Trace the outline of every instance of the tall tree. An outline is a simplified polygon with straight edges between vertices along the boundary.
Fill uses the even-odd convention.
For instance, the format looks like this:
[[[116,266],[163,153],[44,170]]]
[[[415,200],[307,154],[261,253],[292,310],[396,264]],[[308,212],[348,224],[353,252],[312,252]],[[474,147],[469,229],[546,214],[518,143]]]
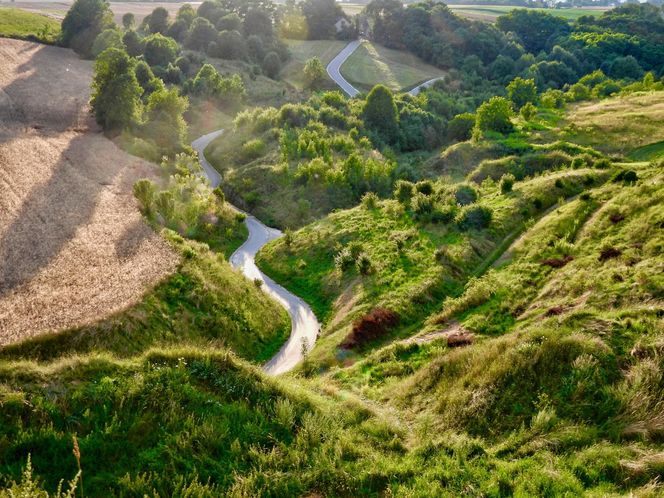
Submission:
[[[92,46],[94,41],[101,31],[114,25],[112,13],[109,4],[106,0],[76,0],[67,13],[62,23],[61,34],[61,41],[63,45],[71,48],[83,57],[88,58],[92,56],[91,52]]]
[[[398,111],[391,91],[385,85],[375,85],[367,96],[363,112],[363,116],[366,124],[369,128],[375,130],[387,143],[394,143],[398,137]]]
[[[134,70],[135,61],[124,50],[116,48],[109,48],[100,54],[95,63],[92,90],[91,106],[97,122],[107,131],[116,132],[127,128],[139,119],[141,111],[140,95],[143,91],[138,82]]]
[[[309,39],[333,39],[336,34],[336,29],[335,24],[340,17],[346,17],[341,7],[337,4],[335,0],[305,0],[302,4],[302,11],[307,23]]]

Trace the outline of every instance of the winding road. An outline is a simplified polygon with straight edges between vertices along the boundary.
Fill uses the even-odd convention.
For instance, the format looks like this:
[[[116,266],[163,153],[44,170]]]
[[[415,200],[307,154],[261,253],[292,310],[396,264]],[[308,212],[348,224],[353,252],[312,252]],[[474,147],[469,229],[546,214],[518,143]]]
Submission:
[[[274,357],[263,366],[265,372],[272,375],[277,375],[291,370],[302,360],[304,351],[312,348],[317,338],[320,326],[311,308],[300,298],[291,293],[260,271],[255,263],[255,255],[265,244],[283,235],[280,231],[266,226],[253,216],[246,213],[245,221],[249,234],[248,238],[231,256],[229,261],[232,267],[240,270],[248,279],[261,280],[263,289],[286,309],[291,319],[291,334],[288,340]],[[206,146],[222,134],[225,130],[218,130],[194,140],[191,145],[198,153],[200,164],[213,188],[221,184],[222,176],[207,160],[204,153]]]
[[[365,40],[353,40],[331,60],[326,69],[329,76],[349,97],[353,98],[360,94],[360,91],[345,79],[341,73],[341,67]],[[435,82],[444,78],[444,76],[438,76],[418,85],[406,93],[416,96],[423,90],[434,84]]]

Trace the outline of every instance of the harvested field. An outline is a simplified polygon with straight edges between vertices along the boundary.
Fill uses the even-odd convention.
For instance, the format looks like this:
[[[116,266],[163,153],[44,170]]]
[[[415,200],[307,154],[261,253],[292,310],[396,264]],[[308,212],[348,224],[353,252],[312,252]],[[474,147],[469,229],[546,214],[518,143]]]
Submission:
[[[163,240],[144,223],[133,198],[131,188],[136,179],[153,175],[153,166],[123,152],[101,134],[90,117],[87,106],[92,63],[80,60],[69,50],[2,38],[0,42],[0,346],[31,336],[96,321],[124,308],[140,299],[144,292],[175,269],[178,258]]]

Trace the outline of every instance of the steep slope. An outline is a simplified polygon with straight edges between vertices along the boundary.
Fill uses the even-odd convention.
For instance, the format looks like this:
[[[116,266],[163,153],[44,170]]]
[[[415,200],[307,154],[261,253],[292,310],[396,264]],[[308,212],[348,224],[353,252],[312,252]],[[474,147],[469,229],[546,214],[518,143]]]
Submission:
[[[153,166],[123,152],[98,132],[86,112],[92,64],[80,60],[69,50],[12,40],[0,40],[0,113],[3,117],[0,130],[0,345],[45,332],[96,321],[138,301],[144,292],[174,270],[179,257],[143,221],[130,191],[135,179],[153,176]]]

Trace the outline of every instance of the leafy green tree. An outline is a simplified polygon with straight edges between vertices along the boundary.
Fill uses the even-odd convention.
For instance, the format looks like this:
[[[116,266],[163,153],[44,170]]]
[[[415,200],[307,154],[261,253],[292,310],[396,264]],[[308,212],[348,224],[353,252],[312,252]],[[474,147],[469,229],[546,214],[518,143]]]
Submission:
[[[246,14],[243,21],[243,31],[245,36],[256,35],[265,40],[269,40],[273,38],[273,31],[272,20],[269,13],[261,9],[251,9]]]
[[[391,91],[385,85],[375,85],[367,96],[363,112],[365,123],[370,129],[377,131],[382,138],[389,143],[394,143],[398,137],[398,111]]]
[[[517,77],[508,84],[507,89],[510,100],[515,104],[516,109],[520,109],[528,103],[534,103],[537,99],[537,88],[534,79],[524,79],[520,77]]]
[[[143,22],[146,26],[148,31],[151,33],[157,33],[164,34],[167,32],[169,25],[169,14],[167,10],[163,7],[157,7],[145,18]]]
[[[161,66],[165,67],[176,59],[178,52],[178,45],[176,41],[171,38],[155,33],[145,38],[145,43],[144,56],[146,61],[152,66]]]
[[[141,38],[135,30],[129,30],[124,33],[122,40],[126,50],[129,55],[133,57],[137,57],[143,54],[144,48],[144,44]]]
[[[516,34],[521,40],[527,51],[536,54],[547,48],[547,44],[557,36],[568,34],[571,30],[570,24],[565,19],[540,11],[528,9],[516,9],[508,13],[497,18],[496,26],[505,33],[512,32]]]
[[[183,4],[179,9],[176,15],[176,22],[181,20],[188,29],[191,25],[193,21],[197,16],[195,9],[193,8],[191,4]]]
[[[262,38],[256,35],[251,35],[247,37],[245,42],[248,54],[251,60],[262,63],[266,56],[265,45]]]
[[[318,57],[314,57],[306,61],[303,72],[304,72],[305,82],[307,87],[313,89],[319,89],[325,80],[325,69],[321,61]]]
[[[458,141],[465,141],[471,138],[476,119],[475,115],[471,113],[464,113],[456,115],[452,120],[448,122],[447,133],[450,139]]]
[[[121,32],[116,29],[106,29],[98,35],[93,44],[91,51],[93,57],[97,57],[102,52],[108,48],[117,48],[124,49],[123,37]]]
[[[302,11],[307,23],[309,39],[333,39],[336,34],[336,29],[335,24],[339,18],[346,17],[340,5],[334,0],[304,0],[301,7]]]
[[[609,75],[614,78],[619,79],[627,78],[630,79],[639,79],[643,77],[644,72],[635,57],[631,55],[624,57],[618,57],[614,59],[610,66]]]
[[[144,100],[151,95],[151,94],[164,88],[162,80],[156,77],[150,67],[146,62],[141,60],[136,65],[134,70],[137,80],[143,91],[142,96]]]
[[[171,155],[182,150],[186,141],[187,127],[183,115],[188,107],[188,98],[180,96],[177,88],[168,89],[163,88],[149,95],[147,106],[147,121],[144,127],[146,136],[155,142],[160,149]]]
[[[198,17],[193,20],[185,42],[186,47],[193,50],[205,51],[212,42],[216,41],[218,34],[214,27],[207,18]]]
[[[476,122],[474,130],[474,138],[479,139],[487,132],[509,133],[514,129],[511,120],[513,113],[510,101],[503,97],[494,96],[479,107],[476,114]]]
[[[216,24],[216,28],[220,31],[240,31],[242,28],[242,20],[237,13],[233,12],[222,17]]]
[[[129,12],[128,12],[123,15],[122,19],[122,23],[125,30],[129,30],[133,28],[135,25],[135,17],[133,13]]]
[[[93,43],[97,36],[105,29],[113,26],[113,16],[109,4],[106,0],[76,0],[67,13],[62,23],[61,32],[61,42],[64,46],[72,48],[77,53],[83,57],[88,58],[92,55],[91,51]]]
[[[217,53],[212,55],[225,59],[234,60],[244,59],[246,51],[245,41],[240,33],[236,31],[224,31],[218,34],[218,46]]]
[[[117,131],[127,128],[139,119],[141,112],[141,104],[140,97],[143,91],[138,83],[134,70],[135,61],[123,50],[115,48],[109,48],[100,54],[95,63],[92,90],[91,106],[97,122],[107,131]]]
[[[192,81],[190,90],[193,95],[215,99],[222,103],[235,104],[240,102],[245,97],[245,89],[242,80],[238,74],[228,78],[223,78],[211,64],[204,64]]]
[[[267,76],[273,79],[277,79],[279,75],[281,68],[281,60],[276,52],[271,52],[266,55],[262,65],[263,70]]]

